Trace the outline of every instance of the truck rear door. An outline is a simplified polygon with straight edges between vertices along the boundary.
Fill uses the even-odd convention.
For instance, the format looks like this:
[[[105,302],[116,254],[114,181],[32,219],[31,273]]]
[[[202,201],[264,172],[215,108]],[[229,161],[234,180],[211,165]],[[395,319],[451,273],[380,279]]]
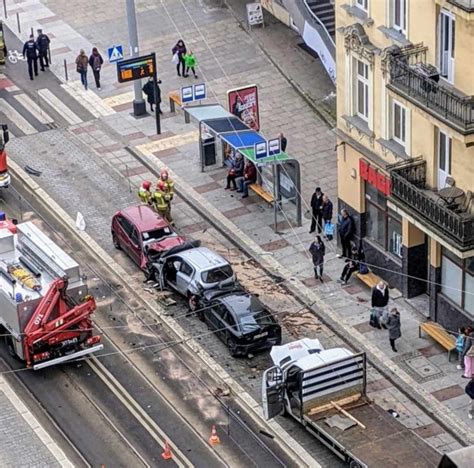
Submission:
[[[281,368],[277,365],[266,370],[263,375],[262,382],[262,404],[264,416],[267,421],[283,413],[284,408],[283,393],[283,377]]]

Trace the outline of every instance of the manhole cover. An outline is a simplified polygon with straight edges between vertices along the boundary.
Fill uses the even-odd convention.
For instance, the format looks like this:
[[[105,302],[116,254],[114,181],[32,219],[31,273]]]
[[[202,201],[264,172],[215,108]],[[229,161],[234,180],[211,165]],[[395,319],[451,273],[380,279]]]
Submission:
[[[445,375],[438,367],[433,364],[418,351],[414,351],[397,356],[392,359],[395,362],[413,378],[419,383],[423,383],[432,380]]]

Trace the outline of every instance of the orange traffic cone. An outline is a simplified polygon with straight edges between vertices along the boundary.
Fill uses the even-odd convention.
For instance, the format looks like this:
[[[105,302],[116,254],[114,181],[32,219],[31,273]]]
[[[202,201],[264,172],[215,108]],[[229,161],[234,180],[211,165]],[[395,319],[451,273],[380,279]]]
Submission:
[[[209,443],[212,445],[220,444],[220,439],[218,435],[217,434],[215,425],[213,425],[212,428],[211,435],[209,439]]]
[[[165,440],[164,450],[162,454],[162,458],[166,460],[172,459],[173,457],[168,441]]]

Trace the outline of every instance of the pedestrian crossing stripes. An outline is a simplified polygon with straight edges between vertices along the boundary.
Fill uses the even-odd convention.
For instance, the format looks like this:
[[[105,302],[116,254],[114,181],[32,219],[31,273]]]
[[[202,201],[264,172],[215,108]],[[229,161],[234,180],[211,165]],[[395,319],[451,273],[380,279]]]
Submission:
[[[54,119],[50,116],[32,99],[27,95],[22,93],[13,95],[14,99],[18,101],[24,107],[41,123],[46,125],[54,122]]]
[[[0,111],[22,132],[26,135],[30,135],[34,134],[38,132],[22,115],[7,102],[4,98],[0,98]]]
[[[48,89],[38,89],[38,94],[43,98],[45,102],[58,112],[68,123],[72,125],[82,123],[82,119],[78,116],[71,110],[58,98]]]

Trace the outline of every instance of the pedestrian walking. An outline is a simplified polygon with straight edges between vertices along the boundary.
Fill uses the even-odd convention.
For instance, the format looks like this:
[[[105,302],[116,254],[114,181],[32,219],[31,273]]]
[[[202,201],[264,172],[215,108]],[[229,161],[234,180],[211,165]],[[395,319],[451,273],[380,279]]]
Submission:
[[[389,331],[389,340],[391,347],[394,352],[398,352],[395,346],[395,341],[401,337],[401,326],[400,315],[397,309],[393,308],[388,316],[387,324],[386,325]]]
[[[81,82],[86,90],[88,89],[87,72],[88,62],[88,58],[86,54],[85,53],[84,49],[81,49],[79,54],[76,59],[75,64],[76,62],[76,71],[80,74],[81,80]]]
[[[325,246],[320,236],[318,234],[312,243],[309,248],[309,250],[312,256],[313,265],[315,274],[315,278],[323,282],[323,271],[325,250]]]
[[[332,222],[333,212],[333,205],[328,196],[324,194],[323,197],[323,201],[321,211],[322,216],[324,225],[324,233],[328,240],[332,240],[334,233],[334,226]]]
[[[243,176],[244,168],[244,161],[243,156],[239,151],[234,158],[230,163],[230,166],[227,177],[227,184],[225,188],[227,190],[237,190],[236,178],[237,179]]]
[[[33,71],[35,76],[38,76],[38,52],[37,45],[34,39],[34,35],[31,34],[28,41],[24,43],[23,50],[23,56],[26,57],[28,65],[28,71],[30,80],[33,80]]]
[[[185,71],[186,69],[184,76],[187,77],[189,76],[190,69],[193,73],[194,78],[197,79],[198,77],[195,71],[195,67],[197,66],[197,61],[192,51],[190,51],[183,56],[185,64]]]
[[[50,44],[50,40],[48,36],[42,32],[42,29],[38,29],[37,32],[38,36],[37,37],[36,44],[37,46],[41,71],[45,71],[45,67],[49,69],[49,62],[48,55]]]
[[[388,288],[384,282],[381,281],[372,289],[371,306],[375,311],[377,316],[377,320],[381,327],[386,328],[386,324],[388,319],[388,312],[389,292]]]
[[[472,373],[474,369],[473,362],[474,356],[474,330],[470,327],[466,327],[465,331],[465,335],[464,342],[461,359],[462,361],[461,368],[464,369],[463,375],[462,377],[466,378],[470,378]]]
[[[315,191],[312,196],[310,204],[312,212],[312,218],[311,225],[309,233],[314,233],[317,224],[318,233],[321,233],[322,229],[322,223],[323,217],[322,213],[323,197],[323,193],[320,187],[316,187]]]
[[[255,165],[250,161],[248,159],[245,165],[243,177],[239,177],[237,180],[238,190],[236,192],[243,193],[242,198],[248,198],[248,186],[256,182],[257,176],[257,171]]]
[[[352,242],[355,230],[355,225],[354,221],[352,217],[349,213],[347,209],[341,209],[341,217],[339,223],[339,232],[341,243],[342,251],[342,255],[339,255],[339,257],[350,258],[351,252],[351,242]]]
[[[356,246],[352,244],[352,249],[349,257],[345,259],[345,265],[342,271],[341,277],[336,281],[343,284],[347,284],[351,277],[354,272],[358,271],[359,267],[359,259],[358,250]]]
[[[283,132],[280,132],[279,136],[280,142],[280,146],[281,152],[285,152],[287,147],[287,139],[284,135]]]
[[[462,327],[458,330],[458,334],[456,338],[456,345],[455,343],[457,354],[458,352],[458,365],[456,366],[458,370],[460,370],[464,369],[464,355],[463,357],[464,346],[466,339],[466,327]]]
[[[468,415],[469,419],[473,419],[474,417],[474,375],[472,375],[470,380],[467,384],[465,388],[466,393],[470,398],[471,399],[468,410]]]
[[[155,111],[154,110],[153,105],[155,104],[157,108],[158,114],[163,114],[160,107],[161,101],[161,90],[158,84],[160,84],[162,80],[158,80],[156,86],[154,86],[154,81],[153,77],[150,77],[143,87],[142,90],[147,97],[147,101],[150,105],[151,112]]]
[[[93,74],[95,81],[96,86],[99,91],[101,89],[100,82],[100,72],[104,61],[101,55],[96,47],[93,47],[92,52],[89,58],[89,62],[88,62],[93,72]]]
[[[172,51],[173,57],[172,61],[176,64],[177,75],[180,76],[182,75],[185,76],[185,65],[184,56],[187,52],[186,47],[184,41],[180,39],[173,48]],[[181,67],[181,73],[179,72]]]

